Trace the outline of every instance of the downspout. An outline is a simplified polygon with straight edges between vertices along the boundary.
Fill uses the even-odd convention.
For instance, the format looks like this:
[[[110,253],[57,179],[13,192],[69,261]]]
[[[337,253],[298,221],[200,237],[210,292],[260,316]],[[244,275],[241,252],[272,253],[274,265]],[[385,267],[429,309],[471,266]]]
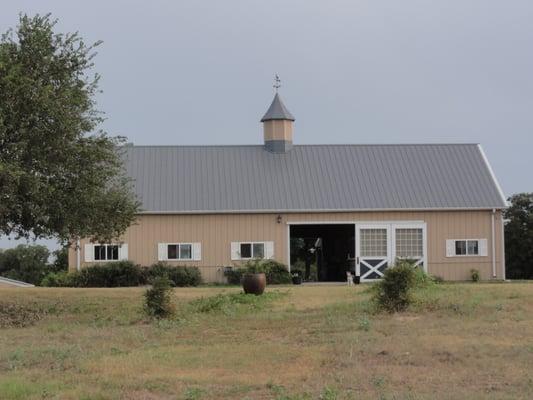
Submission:
[[[81,258],[80,249],[80,241],[81,240],[77,239],[76,244],[76,270],[79,271],[80,271]]]
[[[496,278],[497,274],[496,273],[496,261],[495,240],[495,216],[496,210],[492,208],[491,219],[491,240],[492,260],[492,272],[493,278]]]
[[[505,282],[506,278],[506,272],[505,251],[505,239],[504,220],[503,213],[501,213],[501,256],[502,274],[502,278]]]

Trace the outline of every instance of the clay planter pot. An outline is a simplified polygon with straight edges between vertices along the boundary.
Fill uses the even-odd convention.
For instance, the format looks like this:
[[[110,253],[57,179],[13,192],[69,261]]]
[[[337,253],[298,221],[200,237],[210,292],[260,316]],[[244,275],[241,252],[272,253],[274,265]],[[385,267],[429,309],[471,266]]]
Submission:
[[[243,289],[246,294],[251,294],[260,295],[263,293],[266,286],[266,277],[264,273],[259,273],[251,274],[253,273],[243,274],[242,283]]]

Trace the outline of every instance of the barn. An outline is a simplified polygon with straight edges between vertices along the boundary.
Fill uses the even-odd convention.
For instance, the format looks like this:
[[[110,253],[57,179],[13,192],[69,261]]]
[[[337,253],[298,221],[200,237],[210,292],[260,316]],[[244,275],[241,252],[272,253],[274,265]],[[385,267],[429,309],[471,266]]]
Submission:
[[[294,118],[277,93],[262,120],[264,143],[257,145],[190,146],[125,146],[123,158],[127,175],[133,179],[135,193],[143,205],[137,221],[114,243],[92,243],[85,238],[69,251],[69,269],[76,270],[103,262],[129,260],[146,267],[162,260],[173,265],[198,266],[206,282],[224,282],[224,270],[254,259],[274,259],[286,264],[289,269],[302,271],[308,281],[343,281],[350,270],[364,282],[376,280],[399,258],[409,258],[429,273],[447,280],[467,280],[472,269],[479,269],[482,280],[505,279],[503,217],[506,200],[481,146],[474,143],[418,144],[336,144],[300,145],[293,142]]]

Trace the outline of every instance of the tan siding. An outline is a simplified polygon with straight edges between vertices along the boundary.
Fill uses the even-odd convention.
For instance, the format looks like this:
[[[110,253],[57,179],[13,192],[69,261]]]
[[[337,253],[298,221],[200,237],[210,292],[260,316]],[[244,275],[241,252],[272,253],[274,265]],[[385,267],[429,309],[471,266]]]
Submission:
[[[202,261],[170,262],[175,265],[195,265],[200,267],[206,281],[220,280],[223,276],[219,267],[235,264],[231,261],[230,246],[231,241],[274,241],[274,256],[278,261],[287,262],[287,222],[322,222],[327,221],[360,222],[383,221],[423,221],[427,223],[428,272],[448,280],[462,280],[469,279],[470,269],[475,268],[480,270],[483,279],[490,279],[492,275],[491,224],[491,211],[429,211],[425,212],[370,212],[348,213],[298,213],[282,214],[282,223],[276,223],[277,214],[224,214],[202,215],[140,215],[136,225],[131,226],[121,239],[129,245],[129,259],[143,266],[148,266],[157,261],[157,242],[202,242]],[[446,239],[461,239],[464,238],[485,238],[488,243],[488,257],[446,257],[445,247]],[[498,211],[495,218],[496,260],[497,277],[502,278],[501,264],[502,254],[501,228],[502,220],[501,212]],[[71,269],[75,269],[75,253],[72,249],[69,254],[69,264]],[[84,240],[81,247],[82,268],[84,257]]]

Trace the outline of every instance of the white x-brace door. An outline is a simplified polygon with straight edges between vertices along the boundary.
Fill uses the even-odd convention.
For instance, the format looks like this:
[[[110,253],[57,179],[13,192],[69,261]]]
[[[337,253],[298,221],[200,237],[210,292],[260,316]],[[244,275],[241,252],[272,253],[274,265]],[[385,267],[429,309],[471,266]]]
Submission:
[[[391,229],[390,224],[356,224],[356,273],[360,278],[362,282],[381,279],[385,271],[391,264]]]

